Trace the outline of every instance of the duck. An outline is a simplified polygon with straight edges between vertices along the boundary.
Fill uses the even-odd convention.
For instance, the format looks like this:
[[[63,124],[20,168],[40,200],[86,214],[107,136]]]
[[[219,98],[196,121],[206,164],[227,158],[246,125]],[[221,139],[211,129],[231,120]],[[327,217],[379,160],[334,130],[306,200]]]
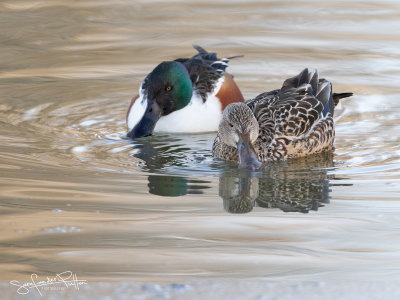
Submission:
[[[126,117],[126,121],[128,130],[127,137],[134,139],[151,135],[155,132],[184,133],[211,132],[217,131],[223,112],[227,105],[236,102],[243,102],[244,98],[232,75],[226,72],[229,60],[242,56],[235,56],[219,59],[216,53],[207,51],[198,45],[192,45],[199,52],[190,58],[181,58],[171,61],[165,61],[156,66],[145,78],[140,85],[139,92],[131,101]]]
[[[319,77],[317,70],[311,71],[306,68],[297,75],[285,80],[281,88],[263,93],[246,102],[229,104],[225,109],[219,125],[218,132],[213,144],[212,153],[214,157],[226,160],[238,162],[239,167],[254,170],[258,169],[265,163],[310,155],[332,150],[335,136],[334,120],[335,108],[342,98],[350,97],[354,93],[332,93],[332,84],[327,80]]]

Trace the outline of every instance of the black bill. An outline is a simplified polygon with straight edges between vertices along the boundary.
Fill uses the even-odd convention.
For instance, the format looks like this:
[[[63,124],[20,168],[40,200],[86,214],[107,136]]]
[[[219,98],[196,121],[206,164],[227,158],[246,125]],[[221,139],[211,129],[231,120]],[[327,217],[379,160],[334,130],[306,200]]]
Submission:
[[[149,101],[147,106],[146,111],[142,118],[139,122],[127,135],[128,137],[133,139],[147,136],[152,135],[153,132],[156,124],[159,119],[161,115],[162,111],[160,107],[156,101],[152,100],[153,101]]]

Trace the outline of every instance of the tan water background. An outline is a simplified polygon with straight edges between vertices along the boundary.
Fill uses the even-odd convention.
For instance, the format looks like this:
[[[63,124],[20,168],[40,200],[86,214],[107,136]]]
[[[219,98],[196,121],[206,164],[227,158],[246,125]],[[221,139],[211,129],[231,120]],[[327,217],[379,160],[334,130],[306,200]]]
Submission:
[[[271,280],[399,280],[400,269],[400,2],[396,1],[95,1],[30,1],[2,0],[0,7],[0,281],[16,280],[28,281],[32,272],[44,277],[68,270],[89,281],[179,282],[187,279],[252,278]],[[133,142],[125,139],[125,114],[131,98],[137,91],[141,81],[159,62],[194,55],[192,44],[198,44],[222,57],[244,54],[243,58],[232,60],[229,68],[247,100],[264,91],[280,87],[284,79],[296,74],[306,67],[318,69],[321,76],[330,79],[336,92],[354,91],[355,96],[342,102],[347,110],[337,124],[334,157],[276,164],[248,180],[237,172],[236,166],[212,159],[210,150],[215,134],[177,135],[160,134]],[[229,198],[245,180],[245,192],[265,191],[276,196],[273,204],[267,199],[252,203],[245,213]],[[297,196],[312,200],[313,204],[302,212],[281,202]]]

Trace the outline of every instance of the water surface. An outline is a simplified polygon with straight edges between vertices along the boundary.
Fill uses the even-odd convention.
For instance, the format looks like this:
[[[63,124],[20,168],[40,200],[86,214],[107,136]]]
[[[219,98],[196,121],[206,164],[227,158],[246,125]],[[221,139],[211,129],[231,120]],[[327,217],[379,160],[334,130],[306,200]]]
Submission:
[[[386,280],[399,278],[400,244],[398,237],[400,226],[400,4],[396,1],[339,1],[335,2],[297,1],[295,6],[291,1],[233,1],[228,5],[221,1],[188,2],[184,1],[6,1],[0,5],[0,142],[0,279],[6,282],[15,279],[28,281],[31,273],[47,276],[70,269],[88,281],[107,280],[123,280],[170,282],[204,278],[259,278],[271,280]],[[159,134],[135,141],[126,140],[125,114],[131,98],[136,93],[141,81],[159,62],[194,55],[191,44],[198,44],[224,57],[245,54],[244,58],[232,60],[229,68],[246,98],[279,87],[285,78],[295,75],[304,67],[317,68],[322,76],[330,79],[338,92],[354,91],[355,96],[343,101],[346,111],[337,124],[335,150],[333,154],[271,164],[262,171],[249,174],[238,171],[234,164],[213,159],[210,150],[215,133],[184,135]]]

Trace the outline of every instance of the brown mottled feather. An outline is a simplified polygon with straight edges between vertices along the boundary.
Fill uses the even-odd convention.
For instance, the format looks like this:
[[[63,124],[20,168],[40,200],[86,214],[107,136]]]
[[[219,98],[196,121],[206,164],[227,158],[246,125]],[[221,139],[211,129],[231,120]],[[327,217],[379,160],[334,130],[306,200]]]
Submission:
[[[341,96],[333,98],[330,82],[323,79],[318,79],[318,72],[309,72],[305,68],[300,74],[285,81],[281,89],[261,94],[255,98],[246,102],[247,106],[251,109],[259,125],[259,135],[254,145],[255,150],[261,162],[265,162],[298,157],[332,150],[335,135],[333,118],[335,101],[341,98],[351,96],[351,93],[335,94]],[[213,155],[219,158],[235,161],[239,160],[237,149],[223,143],[218,134],[213,145]]]

